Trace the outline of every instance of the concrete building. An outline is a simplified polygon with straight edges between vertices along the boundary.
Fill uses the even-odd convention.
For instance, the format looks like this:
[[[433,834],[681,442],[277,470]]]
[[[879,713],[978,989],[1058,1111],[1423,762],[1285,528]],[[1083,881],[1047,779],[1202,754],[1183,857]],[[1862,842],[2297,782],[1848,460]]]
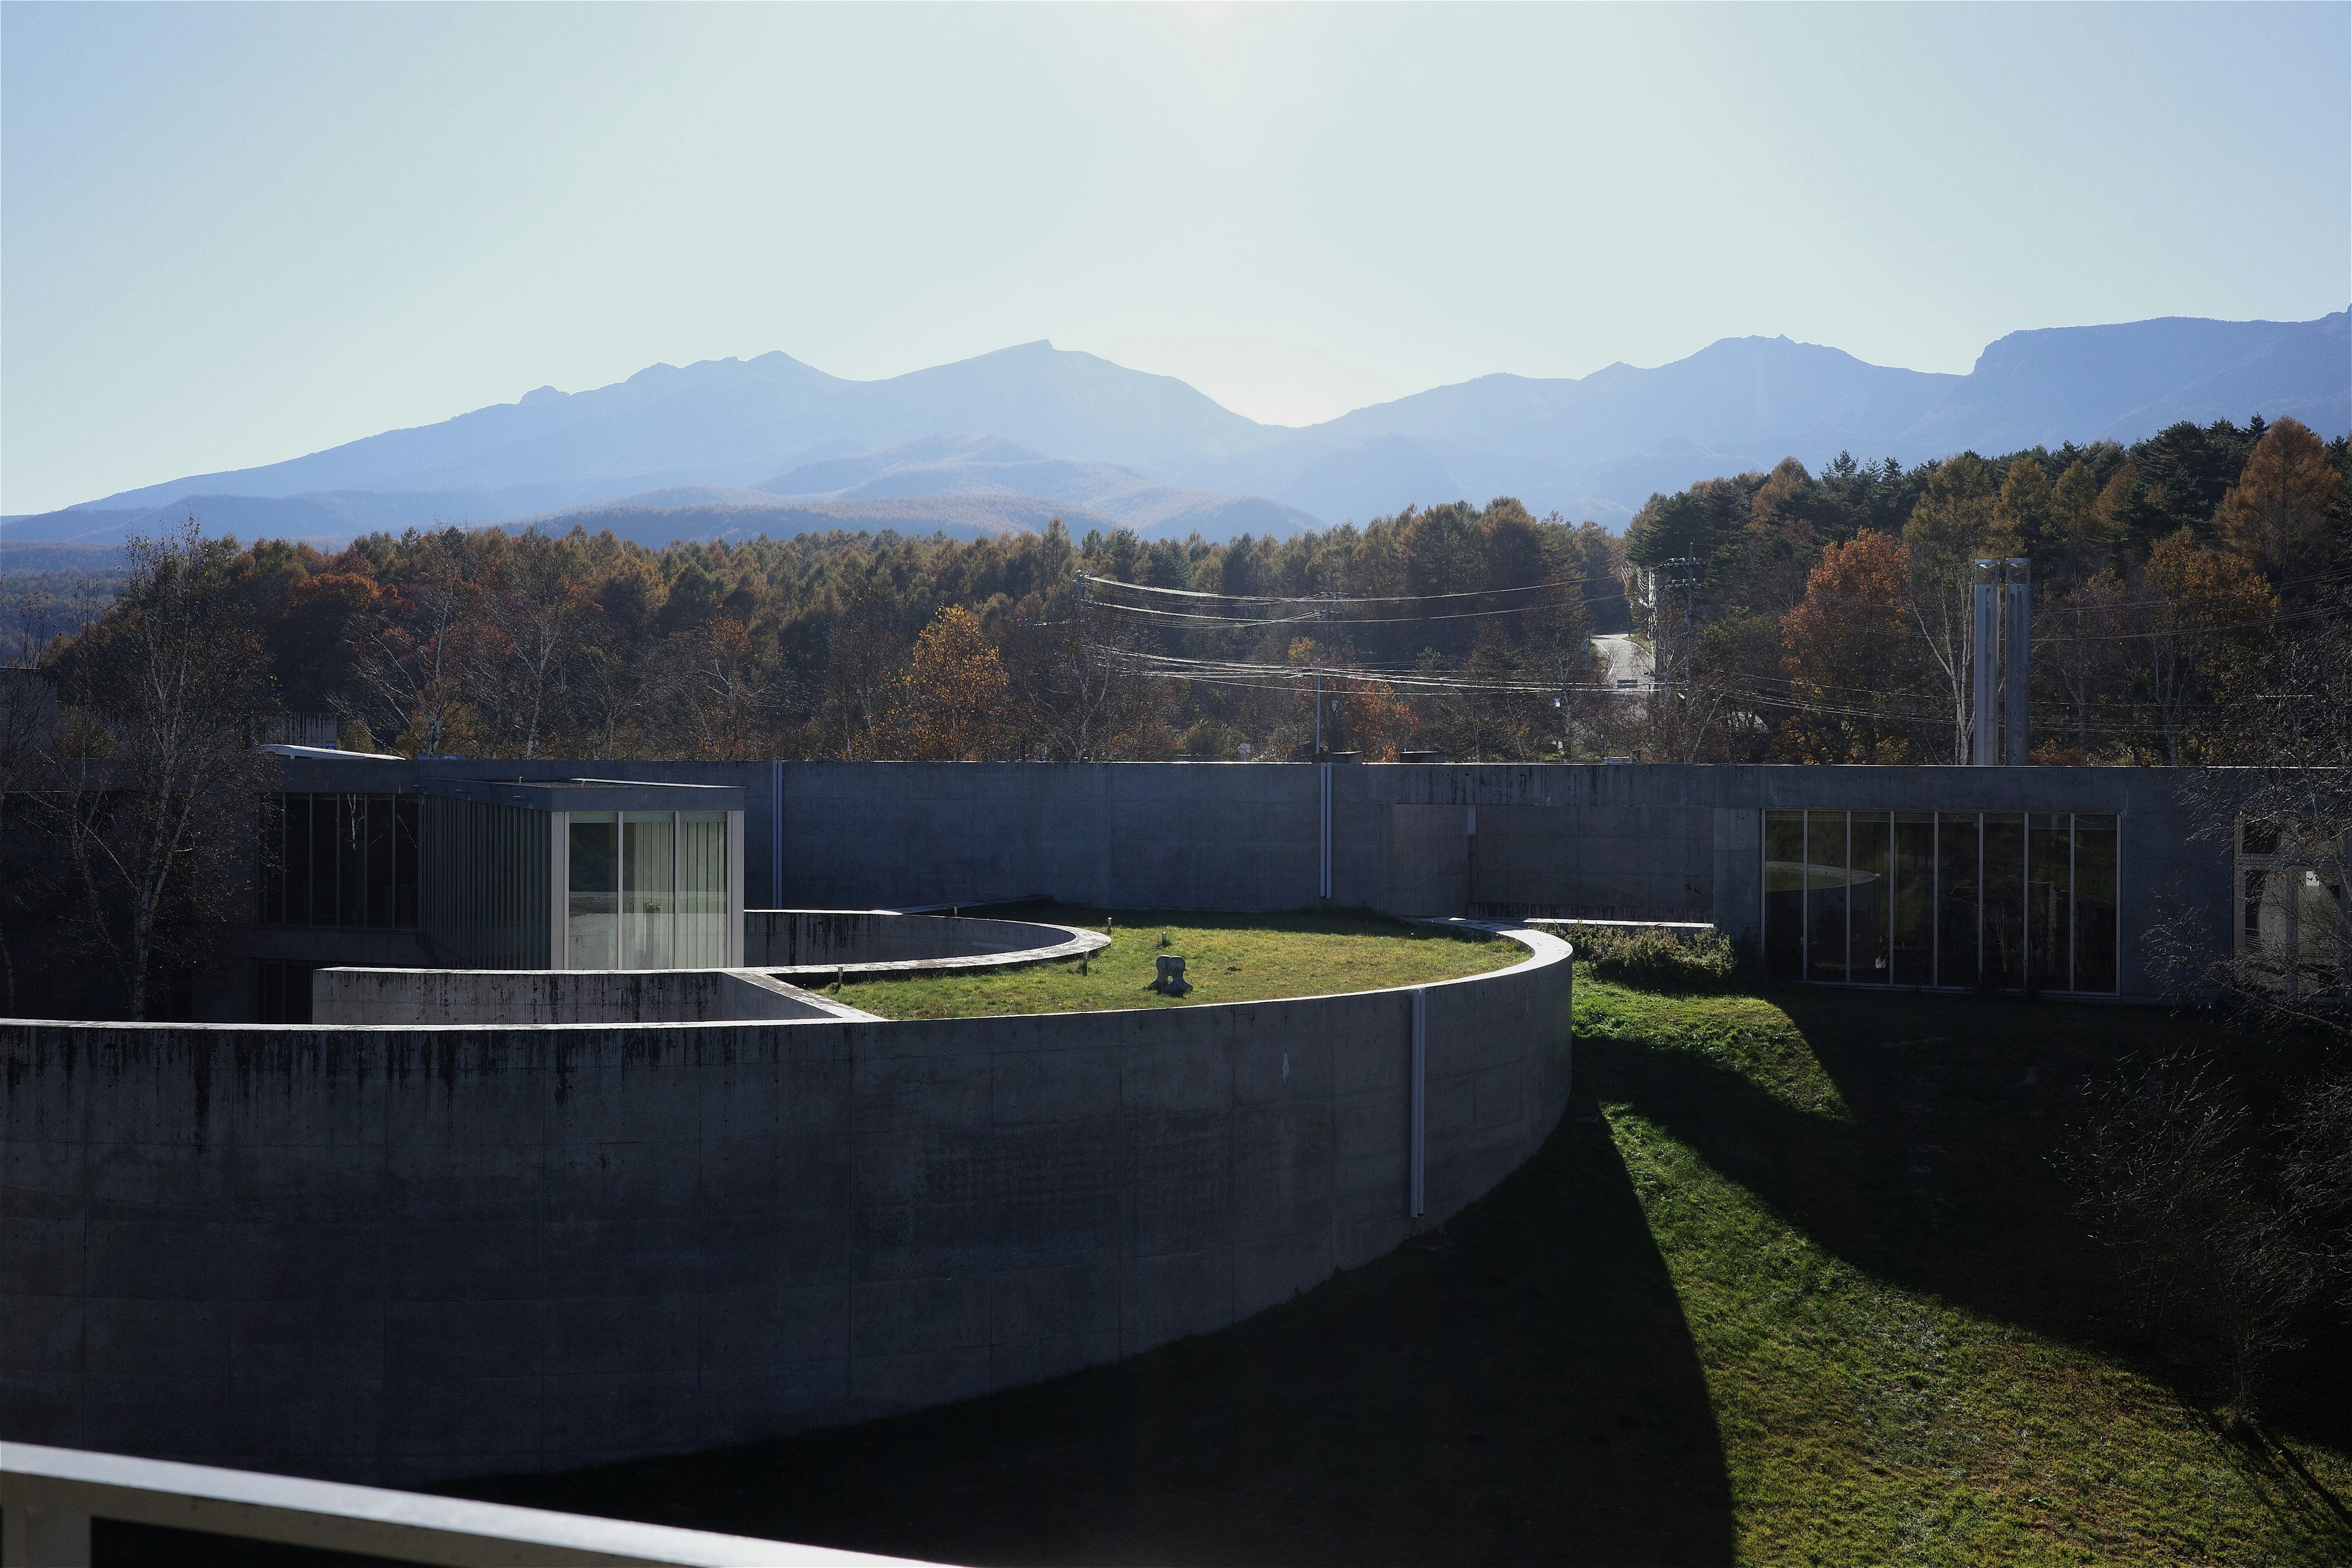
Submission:
[[[2077,767],[1887,767],[1465,764],[720,763],[598,764],[630,784],[573,783],[583,763],[420,762],[289,752],[273,813],[287,847],[197,1011],[202,1019],[300,1021],[310,973],[320,965],[495,968],[663,967],[645,922],[664,919],[662,899],[723,900],[737,942],[743,908],[930,908],[1045,896],[1099,907],[1246,910],[1364,906],[1401,914],[1707,921],[1763,949],[1777,973],[1824,983],[2000,989],[2149,1000],[2164,993],[2144,940],[2174,910],[2229,932],[2237,876],[2230,846],[2197,839],[2177,770]],[[712,869],[690,888],[693,833]]]
[[[1706,921],[1758,945],[1780,973],[1822,984],[2024,990],[2135,1001],[2161,994],[2145,938],[2170,910],[2232,930],[2297,931],[2303,896],[2269,860],[2197,837],[2173,772],[2116,769],[1282,764],[609,763],[418,762],[282,748],[248,909],[192,1024],[0,1023],[0,1437],[395,1484],[687,1450],[929,1405],[1024,1383],[1237,1321],[1457,1214],[1541,1146],[1571,1088],[1569,949],[1525,918]],[[1528,954],[1514,966],[1423,988],[1152,1010],[887,1023],[794,987],[777,969],[1075,955],[1087,933],[950,918],[939,942],[881,912],[1044,896],[1110,908],[1269,910],[1329,906],[1482,919]]]

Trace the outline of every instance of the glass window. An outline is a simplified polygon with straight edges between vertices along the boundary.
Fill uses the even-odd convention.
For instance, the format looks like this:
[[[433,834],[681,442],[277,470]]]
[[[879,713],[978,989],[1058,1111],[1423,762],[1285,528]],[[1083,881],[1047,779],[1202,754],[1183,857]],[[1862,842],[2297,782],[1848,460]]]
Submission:
[[[1776,810],[1764,813],[1764,942],[1769,973],[1819,982],[2113,994],[2117,988],[2117,819],[2114,815],[1811,812]],[[2352,916],[2335,881],[2263,865],[2249,868],[2244,902],[2245,940],[2300,952],[2305,969],[2341,963]]]
[[[2032,990],[2071,990],[2072,875],[2071,820],[2065,814],[2030,814],[2027,824],[2027,984]]]
[[[2116,931],[2117,824],[2113,815],[2076,815],[2073,820],[2074,989],[2080,992],[2112,993],[2116,990]]]
[[[416,922],[417,811],[415,797],[389,795],[275,793],[263,796],[259,863],[261,920],[267,924],[414,929]]]
[[[365,823],[366,865],[365,884],[366,924],[382,928],[395,923],[395,803],[391,796],[362,796]]]
[[[1854,813],[1850,816],[1851,877],[1849,887],[1850,978],[1859,984],[1886,984],[1890,981],[1888,885],[1891,817],[1886,813]]]
[[[1932,813],[1899,813],[1895,816],[1890,889],[1892,910],[1891,978],[1895,984],[1920,986],[1934,984],[1936,818]]]
[[[679,814],[679,910],[677,943],[678,965],[685,967],[717,967],[725,965],[730,956],[728,928],[730,858],[726,812],[688,812]]]
[[[675,875],[675,813],[626,813],[623,819],[621,935],[620,967],[630,969],[669,968],[676,907]]]
[[[598,970],[619,967],[618,942],[619,885],[618,823],[614,814],[573,814],[569,821],[566,969]]]
[[[337,922],[337,872],[339,861],[336,825],[336,796],[322,795],[311,797],[310,824],[309,924],[331,925]]]
[[[2023,815],[2015,813],[1986,813],[1983,817],[1981,984],[1994,989],[2018,989],[2024,984],[2025,845]]]
[[[357,794],[336,796],[339,878],[337,924],[362,928],[367,922],[366,897],[368,863],[367,826],[367,797]]]
[[[262,795],[259,817],[259,920],[264,924],[285,924],[286,871],[285,820],[286,797],[276,793]]]
[[[1764,816],[1764,915],[1767,969],[1771,977],[1792,980],[1801,978],[1803,971],[1804,869],[1804,812],[1790,810],[1768,810]]]
[[[1937,985],[1973,987],[1979,979],[1980,824],[1978,815],[1944,813],[1937,817]]]
[[[1840,812],[1810,812],[1806,813],[1807,951],[1807,978],[1817,981],[1842,981],[1848,977],[1847,959],[1848,857],[1846,814]]]
[[[288,795],[282,817],[283,837],[284,921],[289,925],[306,925],[311,923],[310,826],[311,797],[307,795]]]
[[[394,911],[392,923],[402,929],[415,927],[418,920],[418,802],[415,796],[394,796]]]

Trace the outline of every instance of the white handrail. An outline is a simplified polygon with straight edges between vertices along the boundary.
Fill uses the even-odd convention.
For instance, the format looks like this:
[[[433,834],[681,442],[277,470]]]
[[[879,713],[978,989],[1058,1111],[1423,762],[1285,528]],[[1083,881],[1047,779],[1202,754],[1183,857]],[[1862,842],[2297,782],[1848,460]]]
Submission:
[[[90,1519],[98,1517],[462,1568],[503,1568],[551,1563],[656,1565],[669,1568],[879,1568],[909,1561],[821,1547],[361,1486],[0,1440],[0,1563],[6,1568],[89,1568]]]

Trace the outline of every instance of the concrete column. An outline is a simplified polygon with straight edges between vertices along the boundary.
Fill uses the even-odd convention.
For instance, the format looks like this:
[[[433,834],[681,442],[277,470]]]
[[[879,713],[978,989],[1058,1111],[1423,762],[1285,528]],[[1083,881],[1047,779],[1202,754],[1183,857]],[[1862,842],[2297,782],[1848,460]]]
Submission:
[[[2022,765],[2029,761],[2030,618],[2030,563],[2022,558],[2006,561],[2002,661],[2004,698],[2005,761],[2011,765]]]
[[[1426,1046],[1426,988],[1415,987],[1411,994],[1411,1063],[1408,1217],[1419,1219],[1425,1210]]]
[[[1973,607],[1973,702],[1970,763],[1980,767],[1999,763],[1997,662],[1999,650],[1998,588],[1993,577],[1994,563],[1979,561],[1974,566]]]

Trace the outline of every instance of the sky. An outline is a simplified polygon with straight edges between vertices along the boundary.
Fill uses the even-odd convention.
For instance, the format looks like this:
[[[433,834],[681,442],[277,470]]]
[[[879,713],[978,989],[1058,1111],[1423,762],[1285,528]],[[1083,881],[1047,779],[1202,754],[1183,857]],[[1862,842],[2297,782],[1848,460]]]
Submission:
[[[2307,321],[2352,303],[2352,5],[1317,6],[202,5],[0,5],[0,512],[37,511],[189,474],[261,464],[555,386],[575,392],[666,363],[782,351],[835,375],[877,379],[1039,338],[1185,381],[1251,417],[1290,425],[1498,370],[1549,377],[1673,361],[1726,336],[1783,334],[1906,368],[1959,372],[2008,331],[2175,315]]]

